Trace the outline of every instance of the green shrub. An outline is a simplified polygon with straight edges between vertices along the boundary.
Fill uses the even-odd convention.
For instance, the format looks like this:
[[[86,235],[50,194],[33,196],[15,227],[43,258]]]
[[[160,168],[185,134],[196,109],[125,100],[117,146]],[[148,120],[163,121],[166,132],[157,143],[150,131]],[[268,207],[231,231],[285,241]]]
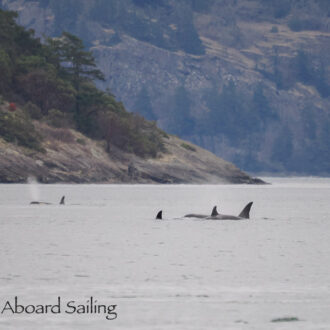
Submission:
[[[29,117],[23,114],[19,110],[14,113],[5,111],[0,111],[0,135],[7,141],[11,143],[16,143],[19,145],[32,149],[39,151],[43,151],[41,144],[41,137],[36,131]]]
[[[182,143],[181,146],[187,150],[190,151],[195,152],[197,151],[196,148],[186,143]]]
[[[76,140],[77,143],[82,145],[86,145],[86,143],[85,139],[79,138]]]
[[[56,109],[50,109],[46,118],[46,122],[50,125],[57,128],[69,127],[70,125],[70,119],[68,115],[61,111]]]
[[[159,128],[159,133],[161,136],[162,137],[168,139],[170,138],[168,134],[164,131],[160,129]]]
[[[98,120],[100,138],[106,140],[107,144],[106,148],[108,152],[111,151],[111,146],[115,146],[120,149],[127,152],[134,153],[141,157],[156,157],[159,152],[164,152],[165,148],[163,142],[163,137],[160,130],[155,125],[153,122],[148,122],[142,117],[136,114],[128,114],[124,116],[120,116],[117,114],[108,111],[99,115]]]
[[[23,108],[26,113],[33,119],[38,120],[42,118],[42,114],[41,110],[38,106],[33,103],[29,101],[30,102],[27,102]]]

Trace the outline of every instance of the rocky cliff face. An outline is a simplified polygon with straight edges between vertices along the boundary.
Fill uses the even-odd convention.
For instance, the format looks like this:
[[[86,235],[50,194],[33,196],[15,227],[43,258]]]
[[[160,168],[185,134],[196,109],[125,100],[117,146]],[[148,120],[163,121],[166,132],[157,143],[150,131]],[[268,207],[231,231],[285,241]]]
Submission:
[[[36,30],[38,34],[56,35],[60,29],[67,29],[75,33],[88,42],[96,57],[100,68],[106,74],[106,80],[101,87],[110,89],[125,105],[128,110],[140,112],[148,118],[157,120],[160,127],[209,150],[247,170],[255,172],[280,172],[304,174],[330,174],[329,126],[330,122],[330,59],[329,6],[326,1],[306,1],[303,6],[297,1],[281,1],[277,2],[237,0],[232,2],[220,1],[205,1],[203,6],[196,1],[140,1],[136,0],[112,1],[79,1],[79,10],[76,1],[66,1],[63,8],[51,1],[1,0],[5,9],[19,10],[21,23]]]

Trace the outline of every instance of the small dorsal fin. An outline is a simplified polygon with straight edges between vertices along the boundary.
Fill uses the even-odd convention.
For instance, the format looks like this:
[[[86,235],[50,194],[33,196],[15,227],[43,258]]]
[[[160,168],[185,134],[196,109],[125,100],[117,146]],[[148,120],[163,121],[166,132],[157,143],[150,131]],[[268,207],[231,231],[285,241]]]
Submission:
[[[62,197],[59,204],[62,205],[66,204],[65,203],[65,196],[62,196]]]
[[[240,219],[241,218],[249,219],[250,217],[249,215],[251,207],[252,207],[253,202],[251,202],[247,204],[244,208],[239,215]]]
[[[162,219],[162,210],[158,212],[156,216],[156,219]]]
[[[217,212],[217,206],[214,206],[212,210],[211,216],[216,216],[220,213]]]

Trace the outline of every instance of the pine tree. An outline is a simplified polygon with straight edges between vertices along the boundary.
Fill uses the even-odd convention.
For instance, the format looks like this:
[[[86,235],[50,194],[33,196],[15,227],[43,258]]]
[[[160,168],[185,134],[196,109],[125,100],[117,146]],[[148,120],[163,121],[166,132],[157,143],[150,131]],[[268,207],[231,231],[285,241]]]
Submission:
[[[79,92],[82,83],[86,81],[97,80],[104,80],[104,76],[102,72],[96,68],[97,66],[92,53],[85,50],[82,40],[75,36],[67,32],[63,32],[61,38],[48,39],[48,46],[52,49],[53,53],[58,55],[58,63],[61,64],[63,72],[68,75],[71,79],[75,88]]]
[[[79,128],[84,129],[86,119],[81,112],[81,102],[85,99],[82,87],[85,84],[94,80],[104,80],[104,76],[102,72],[95,67],[97,67],[93,55],[90,51],[86,51],[81,39],[67,32],[63,32],[60,38],[48,39],[47,45],[50,47],[51,53],[53,56],[52,61],[60,70],[63,76],[71,81],[76,91],[75,114],[75,118]]]

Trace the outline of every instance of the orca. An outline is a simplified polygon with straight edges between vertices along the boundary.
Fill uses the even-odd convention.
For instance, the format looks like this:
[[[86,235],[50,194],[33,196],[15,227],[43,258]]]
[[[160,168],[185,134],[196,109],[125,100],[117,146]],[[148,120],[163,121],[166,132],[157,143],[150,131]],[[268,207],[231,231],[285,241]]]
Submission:
[[[209,217],[209,215],[197,214],[187,214],[183,216],[185,217],[192,218],[196,218],[205,219]],[[211,216],[213,216],[218,215],[218,213],[216,209],[217,207],[215,206],[212,211]]]
[[[219,214],[217,211],[217,206],[214,206],[211,213],[211,216],[215,216]]]
[[[205,218],[209,217],[207,215],[197,214],[188,214],[183,217],[194,218]],[[164,219],[162,217],[162,210],[158,212],[155,219],[160,220]],[[180,219],[179,217],[178,219]]]
[[[188,214],[183,217],[194,218],[199,218],[209,220],[240,220],[249,219],[250,217],[250,212],[253,202],[249,202],[243,209],[238,216],[222,214],[219,214],[217,210],[217,206],[214,206],[213,208],[210,216],[199,214]],[[156,218],[160,220],[163,219],[162,216],[162,210],[157,213]]]
[[[238,220],[249,219],[250,217],[250,215],[249,215],[253,202],[249,202],[244,208],[238,216],[228,215],[224,214],[220,214],[217,212],[217,208],[216,206],[213,208],[211,216],[210,216],[205,219],[216,220]]]
[[[52,203],[45,202],[33,201],[29,203],[32,205],[51,205]]]
[[[208,216],[209,215],[197,214],[187,214],[183,216],[186,218],[202,218],[200,219],[204,218],[207,218]]]
[[[34,201],[30,202],[30,205],[52,205],[52,203],[39,201]],[[62,196],[62,197],[59,203],[60,205],[64,205],[65,203],[65,196]]]

